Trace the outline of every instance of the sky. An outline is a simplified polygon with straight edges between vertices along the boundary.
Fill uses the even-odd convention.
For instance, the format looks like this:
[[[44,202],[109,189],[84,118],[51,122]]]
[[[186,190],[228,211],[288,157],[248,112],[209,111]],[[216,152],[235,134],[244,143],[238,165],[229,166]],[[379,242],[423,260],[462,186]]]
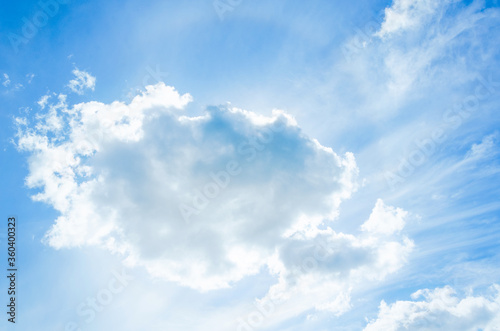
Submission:
[[[0,227],[2,330],[158,330],[279,331],[396,330],[500,330],[500,28],[500,4],[497,0],[287,1],[281,0],[105,1],[44,0],[3,3],[0,18],[0,200],[3,221],[16,216],[16,323],[8,322],[7,226]]]

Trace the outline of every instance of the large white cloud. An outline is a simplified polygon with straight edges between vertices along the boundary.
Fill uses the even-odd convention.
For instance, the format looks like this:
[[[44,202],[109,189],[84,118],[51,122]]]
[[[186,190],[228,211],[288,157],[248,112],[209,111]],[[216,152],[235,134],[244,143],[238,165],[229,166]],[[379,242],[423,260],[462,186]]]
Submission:
[[[460,300],[454,289],[448,286],[431,290],[420,290],[412,294],[412,300],[423,299],[419,301],[398,301],[390,305],[382,301],[377,319],[369,323],[364,330],[368,331],[425,330],[455,330],[474,331],[478,330],[491,331],[500,330],[500,289],[499,285],[493,285],[487,295],[481,296],[468,295]]]
[[[357,168],[352,154],[339,155],[303,133],[292,117],[277,109],[268,117],[232,107],[210,107],[200,116],[184,116],[182,110],[192,99],[189,94],[181,95],[173,88],[160,83],[149,87],[128,104],[117,102],[109,104],[94,102],[67,105],[65,96],[59,95],[57,103],[48,105],[34,123],[19,119],[18,149],[30,152],[27,186],[42,189],[33,198],[50,204],[61,214],[44,239],[54,248],[97,245],[123,255],[125,263],[132,266],[143,265],[153,276],[201,290],[223,288],[266,267],[278,280],[265,297],[281,303],[292,293],[306,298],[299,309],[315,308],[341,313],[349,309],[350,288],[366,280],[379,280],[402,266],[414,244],[400,233],[404,225],[405,212],[378,201],[371,216],[358,235],[339,233],[331,228],[343,199],[349,198],[356,189]]]

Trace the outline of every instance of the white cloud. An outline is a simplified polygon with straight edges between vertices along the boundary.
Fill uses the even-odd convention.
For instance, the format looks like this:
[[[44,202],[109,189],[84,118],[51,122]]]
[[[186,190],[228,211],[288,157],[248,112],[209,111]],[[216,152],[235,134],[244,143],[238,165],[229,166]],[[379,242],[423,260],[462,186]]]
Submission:
[[[71,72],[75,75],[75,79],[70,80],[68,87],[74,92],[81,95],[83,94],[85,89],[89,89],[93,91],[95,87],[96,78],[88,73],[84,71],[80,71],[80,70],[76,68]]]
[[[484,60],[478,60],[473,68],[464,61],[464,57],[471,61],[494,56],[496,49],[495,37],[486,32],[476,33],[480,31],[488,31],[487,27],[494,29],[496,25],[496,14],[492,11],[485,11],[482,2],[473,2],[466,6],[462,3],[450,1],[419,1],[395,0],[391,7],[387,8],[383,23],[376,32],[377,23],[373,21],[366,24],[364,30],[353,34],[341,47],[343,53],[348,63],[342,62],[337,65],[336,75],[346,73],[345,77],[338,78],[336,89],[342,89],[350,85],[355,97],[361,100],[356,110],[364,115],[376,118],[392,116],[413,105],[425,96],[425,100],[442,100],[444,95],[451,101],[457,90],[476,79],[479,72],[489,72]],[[418,109],[421,114],[435,113],[436,110],[430,107]],[[435,92],[438,96],[431,99]],[[394,15],[401,19],[396,20]]]
[[[452,288],[448,286],[431,290],[420,290],[412,294],[412,299],[424,298],[420,301],[398,301],[389,305],[382,301],[377,319],[370,322],[364,330],[368,331],[425,330],[455,330],[474,331],[478,330],[491,331],[500,330],[500,301],[499,286],[495,285],[490,288],[489,294],[484,296],[477,296],[469,295],[464,298],[460,299]]]
[[[404,228],[405,224],[404,218],[407,216],[407,212],[399,208],[395,208],[390,206],[386,206],[382,200],[378,198],[376,205],[373,210],[369,218],[369,220],[362,225],[362,230],[366,231],[370,231],[375,233],[388,234],[392,234],[396,232],[400,231]]]
[[[402,96],[419,85],[424,87],[442,81],[450,81],[450,75],[458,75],[457,83],[464,79],[470,79],[468,69],[461,66],[461,58],[455,58],[456,54],[450,53],[450,49],[458,48],[473,42],[461,36],[467,32],[476,28],[478,24],[484,17],[479,3],[474,3],[464,9],[459,9],[457,15],[452,19],[442,17],[441,12],[455,9],[450,1],[404,0],[396,0],[391,8],[386,10],[385,20],[376,35],[383,37],[391,36],[393,38],[383,38],[381,44],[385,67],[389,78],[387,86],[394,94]]]
[[[383,224],[385,218],[392,224],[397,209],[397,217],[406,218],[406,212],[384,204],[382,200],[378,200],[369,219],[363,225],[364,232],[356,236],[355,235],[336,232],[332,229],[311,231],[307,233],[297,233],[281,246],[274,260],[269,264],[271,271],[279,277],[278,283],[272,286],[262,301],[287,307],[283,310],[290,311],[291,316],[306,312],[313,307],[320,311],[328,311],[338,316],[353,308],[350,301],[351,293],[355,293],[368,282],[376,283],[382,280],[389,274],[395,272],[404,265],[414,246],[413,242],[405,236],[386,231],[380,232],[378,227],[368,226],[374,223],[372,215],[376,215]]]
[[[133,99],[130,104],[89,102],[68,107],[64,95],[33,125],[20,126],[18,148],[31,152],[27,186],[43,188],[34,198],[52,205],[61,214],[46,236],[46,242],[54,248],[97,245],[123,254],[126,265],[145,267],[152,276],[201,290],[207,290],[228,287],[246,276],[253,275],[267,268],[278,280],[264,299],[284,300],[292,295],[305,299],[296,309],[315,308],[341,314],[350,308],[350,289],[367,280],[378,281],[402,266],[413,246],[411,241],[397,232],[402,229],[407,212],[385,205],[380,199],[361,233],[357,236],[334,231],[331,226],[338,214],[341,201],[350,197],[355,190],[358,170],[352,154],[339,155],[305,135],[289,115],[276,109],[270,117],[231,107],[210,107],[202,116],[192,117],[183,115],[181,110],[192,100],[189,94],[180,95],[174,88],[159,83]],[[376,222],[389,225],[389,232]]]
[[[10,77],[8,74],[4,73],[3,72],[4,81],[3,79],[2,85],[7,88],[10,86],[11,86],[12,80],[11,82]],[[8,88],[8,92],[11,92],[18,91],[24,88],[23,84],[19,83],[14,83],[12,87],[9,90]]]
[[[480,143],[472,145],[469,151],[466,156],[466,160],[476,160],[490,157],[498,155],[498,150],[497,146],[498,142],[498,132],[495,133],[485,136]]]
[[[11,82],[9,77],[8,74],[5,73],[3,74],[4,78],[4,82],[3,80],[2,84],[4,87],[8,87],[9,86]]]
[[[403,31],[413,29],[421,26],[429,16],[433,14],[441,2],[445,3],[446,1],[424,0],[393,0],[392,6],[385,9],[385,18],[380,30],[376,34],[381,37],[383,37]]]
[[[50,97],[50,95],[45,95],[41,97],[37,103],[41,108],[42,109],[44,109],[48,102],[48,100]]]

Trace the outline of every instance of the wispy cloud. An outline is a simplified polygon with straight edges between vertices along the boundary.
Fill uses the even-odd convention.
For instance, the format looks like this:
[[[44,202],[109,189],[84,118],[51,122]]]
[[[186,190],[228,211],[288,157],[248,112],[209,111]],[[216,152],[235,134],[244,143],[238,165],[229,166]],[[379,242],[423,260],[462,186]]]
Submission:
[[[2,84],[4,87],[8,87],[9,86],[11,82],[9,77],[8,74],[5,73],[3,74],[4,78],[4,82],[3,80]]]
[[[404,31],[418,28],[426,22],[435,12],[438,7],[443,3],[447,3],[449,1],[417,0],[394,0],[391,6],[385,9],[385,18],[381,26],[381,28],[376,34],[377,36],[384,37],[403,32]]]

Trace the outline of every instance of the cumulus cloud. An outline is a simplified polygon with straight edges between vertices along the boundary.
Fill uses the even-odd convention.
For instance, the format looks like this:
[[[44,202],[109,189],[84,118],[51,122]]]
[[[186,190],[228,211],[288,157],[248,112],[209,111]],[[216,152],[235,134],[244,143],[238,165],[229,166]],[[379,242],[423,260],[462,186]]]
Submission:
[[[381,199],[378,199],[374,208],[367,222],[362,225],[362,229],[366,231],[370,231],[376,233],[387,234],[391,234],[400,231],[404,228],[405,224],[404,219],[407,217],[408,213],[400,208],[396,208],[389,206],[385,205]]]
[[[33,198],[51,205],[61,213],[44,239],[53,248],[97,245],[123,255],[125,264],[145,267],[152,276],[201,290],[207,290],[228,287],[246,276],[257,274],[265,268],[278,279],[264,299],[285,300],[291,293],[310,298],[302,303],[304,309],[314,307],[340,314],[350,308],[350,288],[366,280],[378,281],[403,265],[414,244],[401,233],[406,212],[378,201],[370,217],[358,235],[335,232],[331,227],[338,214],[341,201],[350,197],[357,187],[358,170],[352,153],[340,155],[304,134],[294,119],[283,111],[274,110],[270,117],[229,106],[209,107],[201,116],[185,116],[181,110],[193,99],[189,94],[180,95],[173,87],[161,83],[147,88],[129,103],[115,102],[108,104],[93,101],[69,106],[64,95],[59,95],[55,104],[47,104],[45,113],[39,115],[34,123],[19,120],[18,149],[30,152],[27,186],[42,189]]]
[[[473,331],[477,330],[492,331],[499,330],[500,320],[500,286],[494,284],[490,289],[488,294],[481,296],[468,295],[460,300],[454,289],[448,286],[441,288],[420,290],[412,294],[413,301],[397,301],[389,306],[382,300],[377,320],[370,322],[364,330],[369,331],[381,330],[385,331],[408,330],[456,330]],[[422,301],[415,301],[421,297]]]
[[[278,276],[279,280],[259,302],[268,304],[287,306],[296,313],[302,313],[313,307],[319,311],[328,311],[338,316],[349,310],[352,306],[350,299],[352,293],[368,282],[375,283],[382,280],[389,274],[395,272],[404,265],[414,246],[414,242],[405,236],[398,233],[400,220],[404,226],[408,213],[398,208],[386,205],[379,198],[369,218],[362,226],[363,232],[357,235],[347,234],[335,231],[331,229],[294,233],[280,248],[274,259],[269,265],[272,271]],[[381,230],[386,224],[391,231]],[[375,222],[381,223],[374,227]]]
[[[69,88],[74,92],[78,94],[82,95],[86,89],[89,89],[93,91],[95,87],[96,78],[88,73],[89,72],[81,71],[77,68],[72,71],[73,75],[74,73],[75,78],[71,80],[70,81],[68,85]]]

